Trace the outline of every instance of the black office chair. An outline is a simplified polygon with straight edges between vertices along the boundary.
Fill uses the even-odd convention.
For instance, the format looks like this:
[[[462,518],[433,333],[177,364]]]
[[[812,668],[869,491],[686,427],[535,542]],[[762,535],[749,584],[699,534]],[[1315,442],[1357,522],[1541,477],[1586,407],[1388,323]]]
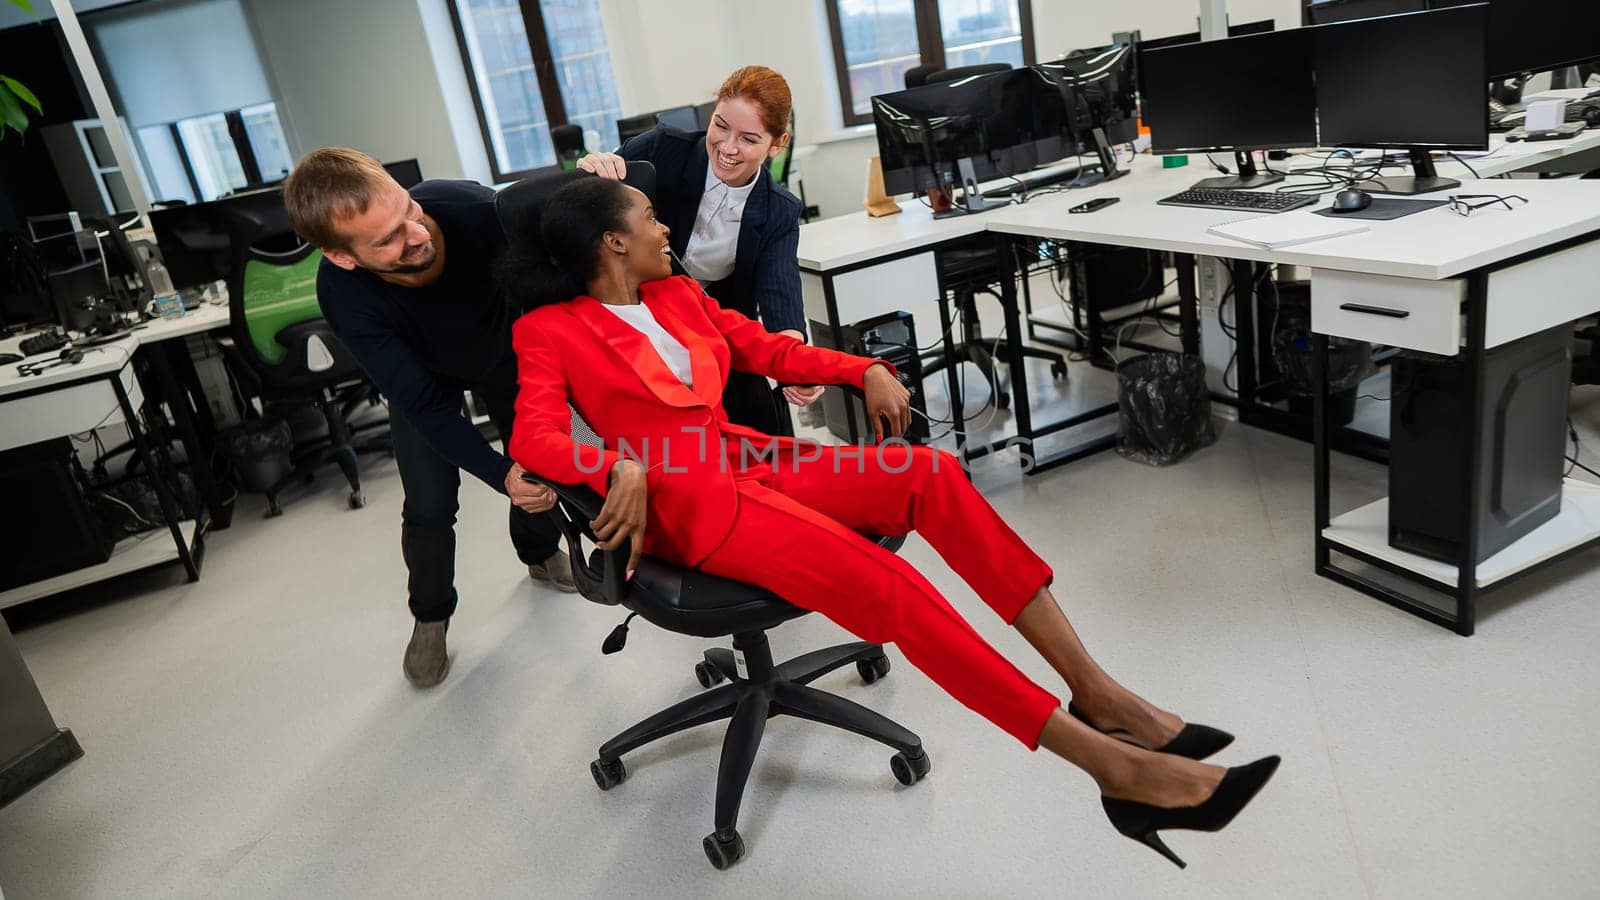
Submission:
[[[622,607],[668,631],[707,638],[732,638],[732,648],[708,649],[693,670],[706,692],[671,705],[603,743],[589,770],[600,789],[611,790],[628,777],[622,756],[646,744],[699,725],[730,718],[720,757],[713,831],[703,839],[702,848],[715,868],[724,870],[744,856],[744,844],[736,826],[742,796],[769,717],[790,715],[830,725],[882,742],[896,750],[889,765],[900,784],[913,785],[929,772],[929,760],[917,735],[885,717],[844,698],[808,686],[812,680],[854,662],[862,681],[871,684],[889,673],[890,663],[881,646],[860,641],[813,651],[776,665],[765,632],[807,612],[760,588],[642,556],[632,579],[626,577],[629,547],[610,552],[584,548],[594,540],[587,523],[597,516],[604,501],[589,488],[544,482],[556,491],[560,502],[550,513],[565,539],[579,593],[595,603]],[[576,173],[555,173],[533,177],[501,191],[496,208],[510,241],[519,246],[536,241],[543,202],[571,177],[591,177]],[[652,194],[656,173],[648,163],[628,162],[628,182]],[[597,445],[601,443],[574,412],[572,428],[574,440]],[[626,636],[626,621],[606,640],[605,653],[620,651]],[[879,538],[881,545],[897,550],[904,538]]]
[[[267,490],[268,518],[282,514],[278,495],[291,484],[313,479],[316,470],[329,463],[337,463],[350,487],[348,503],[352,510],[366,505],[360,482],[358,453],[393,452],[387,432],[365,434],[358,443],[349,420],[359,407],[377,403],[378,394],[349,350],[343,346],[322,317],[316,294],[316,274],[322,253],[281,228],[287,223],[259,222],[247,212],[235,212],[230,221],[233,262],[228,280],[231,340],[220,342],[233,374],[247,394],[260,397],[266,408],[314,407],[322,414],[329,436],[294,449],[292,470]]]
[[[558,162],[564,170],[576,168],[577,161],[586,151],[582,128],[574,124],[554,125],[550,130],[552,142]]]
[[[907,69],[903,75],[905,88],[919,87],[927,83],[927,78],[930,73],[941,71],[944,67],[937,65],[930,65],[924,64]]]
[[[951,82],[974,76],[1010,71],[1011,65],[1003,63],[989,63],[949,68],[937,68],[925,75],[925,83],[929,84]]]

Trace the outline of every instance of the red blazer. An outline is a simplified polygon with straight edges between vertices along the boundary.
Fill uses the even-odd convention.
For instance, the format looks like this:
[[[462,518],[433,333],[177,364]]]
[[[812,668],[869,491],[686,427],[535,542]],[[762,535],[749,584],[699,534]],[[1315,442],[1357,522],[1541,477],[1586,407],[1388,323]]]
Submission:
[[[691,278],[676,276],[640,285],[639,295],[660,324],[690,351],[693,386],[688,388],[669,370],[647,338],[587,295],[532,311],[512,326],[520,383],[509,454],[521,467],[552,482],[586,485],[604,496],[611,466],[625,455],[646,464],[649,501],[644,552],[678,564],[697,565],[721,544],[732,527],[739,504],[734,476],[739,460],[727,461],[721,446],[747,440],[757,448],[795,446],[794,439],[773,437],[729,422],[720,400],[730,369],[763,374],[785,383],[862,385],[866,370],[880,361],[810,346],[792,337],[775,334],[737,312],[723,309]],[[570,436],[569,403],[605,442],[606,450],[575,443]]]

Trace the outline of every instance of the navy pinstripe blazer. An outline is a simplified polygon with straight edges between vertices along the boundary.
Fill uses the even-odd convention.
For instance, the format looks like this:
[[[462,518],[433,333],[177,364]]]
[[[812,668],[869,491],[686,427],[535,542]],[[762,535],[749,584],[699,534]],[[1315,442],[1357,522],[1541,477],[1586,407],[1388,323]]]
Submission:
[[[761,321],[770,332],[791,329],[807,334],[797,260],[801,201],[774,181],[763,165],[743,210],[734,271],[729,280],[731,289],[719,290],[718,303]],[[670,243],[680,258],[684,257],[704,189],[709,163],[704,132],[685,132],[660,124],[652,130],[628,140],[618,152],[624,159],[649,160],[657,169],[656,215],[671,228]]]

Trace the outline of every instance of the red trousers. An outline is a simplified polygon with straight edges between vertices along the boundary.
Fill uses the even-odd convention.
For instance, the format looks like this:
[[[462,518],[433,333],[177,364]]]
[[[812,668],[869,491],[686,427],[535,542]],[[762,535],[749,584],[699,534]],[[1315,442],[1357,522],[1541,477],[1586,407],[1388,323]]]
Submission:
[[[807,447],[779,454],[774,462],[744,469],[738,476],[740,506],[731,534],[698,568],[712,574],[762,586],[797,606],[821,613],[865,641],[896,644],[908,660],[958,700],[1032,748],[1059,700],[1030,680],[982,638],[910,563],[861,536],[920,533],[950,566],[1008,624],[1052,577],[1052,571],[1006,524],[966,478],[954,456],[927,448],[891,444],[884,447]]]

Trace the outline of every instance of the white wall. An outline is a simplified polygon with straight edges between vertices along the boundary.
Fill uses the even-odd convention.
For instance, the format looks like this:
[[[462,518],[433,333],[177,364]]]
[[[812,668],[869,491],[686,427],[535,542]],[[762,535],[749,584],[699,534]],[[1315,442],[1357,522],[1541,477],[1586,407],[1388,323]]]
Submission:
[[[395,0],[243,0],[257,33],[263,63],[274,86],[280,114],[300,154],[325,146],[350,146],[387,161],[416,157],[426,178],[457,178],[469,175],[486,182],[489,175],[480,155],[476,164],[456,133],[461,115],[474,116],[469,98],[458,96],[447,106],[446,87],[459,88],[464,81],[447,86],[438,66],[421,5]],[[481,137],[472,137],[481,155]]]
[[[85,27],[92,39],[98,63],[115,90],[121,112],[133,127],[171,122],[193,116],[228,111],[273,100],[247,22],[238,0],[180,0],[173,2],[135,4],[85,17]]]

